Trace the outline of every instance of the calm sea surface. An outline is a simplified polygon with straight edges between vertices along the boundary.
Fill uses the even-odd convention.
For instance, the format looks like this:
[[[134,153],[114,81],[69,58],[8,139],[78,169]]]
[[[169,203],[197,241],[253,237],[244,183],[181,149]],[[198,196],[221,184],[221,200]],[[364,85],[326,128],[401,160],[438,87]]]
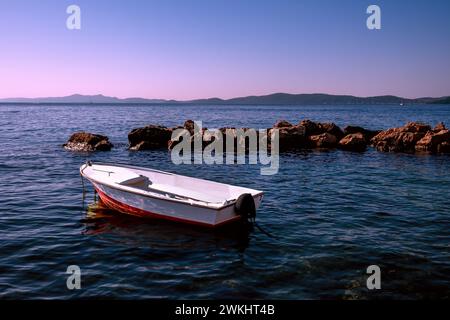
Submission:
[[[260,176],[258,165],[211,166],[205,165],[172,165],[168,151],[127,152],[127,133],[133,128],[149,124],[180,125],[187,119],[202,120],[206,128],[226,126],[267,128],[280,118],[295,122],[305,118],[317,121],[333,121],[342,127],[351,124],[377,130],[402,125],[409,120],[420,120],[434,125],[440,120],[450,125],[450,106],[310,106],[306,107],[214,106],[100,106],[92,105],[48,106],[0,105],[0,298],[83,298],[90,297],[140,299],[147,298],[241,298],[307,299],[450,298],[450,156],[424,156],[380,153],[370,150],[362,154],[341,151],[292,153],[281,156],[279,174],[272,176]],[[172,223],[128,217],[95,206],[91,186],[84,201],[78,167],[88,159],[133,164],[264,190],[266,194],[257,216],[260,225],[275,235],[277,239],[271,238],[257,230],[247,232],[230,229],[211,231]],[[116,147],[112,152],[89,154],[68,153],[61,146],[76,130],[85,130],[108,135]],[[382,289],[375,292],[366,289],[366,268],[373,264],[380,265],[382,273]],[[79,265],[82,273],[82,290],[69,291],[66,287],[66,270],[68,265]]]

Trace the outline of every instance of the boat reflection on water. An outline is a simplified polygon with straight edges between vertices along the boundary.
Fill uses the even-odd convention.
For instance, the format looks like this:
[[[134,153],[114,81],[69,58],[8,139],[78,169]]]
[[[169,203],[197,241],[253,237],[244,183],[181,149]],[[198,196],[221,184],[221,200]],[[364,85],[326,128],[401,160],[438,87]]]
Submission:
[[[131,242],[133,246],[139,245],[169,248],[169,247],[200,248],[215,246],[218,248],[230,248],[243,252],[249,246],[250,236],[254,227],[239,223],[232,223],[216,229],[211,229],[199,226],[183,224],[169,221],[149,218],[142,218],[129,215],[110,209],[99,199],[95,202],[88,205],[85,209],[86,217],[80,221],[86,226],[82,234],[87,235],[113,235],[120,236],[123,241]]]

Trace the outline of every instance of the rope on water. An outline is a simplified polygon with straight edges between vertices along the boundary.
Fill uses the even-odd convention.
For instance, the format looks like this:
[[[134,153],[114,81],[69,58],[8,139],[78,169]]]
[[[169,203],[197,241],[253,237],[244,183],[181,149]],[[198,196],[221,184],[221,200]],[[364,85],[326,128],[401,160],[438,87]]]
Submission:
[[[253,225],[261,232],[271,238],[275,239],[279,239],[279,238],[267,231],[263,229],[260,225],[256,223],[256,219],[254,217],[251,221],[252,225]]]

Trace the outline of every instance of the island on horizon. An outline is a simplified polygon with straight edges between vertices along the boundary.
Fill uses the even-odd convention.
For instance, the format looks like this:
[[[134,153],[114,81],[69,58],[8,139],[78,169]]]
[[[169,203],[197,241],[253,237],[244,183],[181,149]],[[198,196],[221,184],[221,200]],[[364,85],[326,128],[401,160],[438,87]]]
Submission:
[[[10,98],[0,99],[0,104],[174,104],[223,105],[331,105],[336,104],[340,105],[345,104],[353,105],[360,104],[450,104],[450,96],[436,97],[407,98],[391,95],[385,95],[366,97],[361,97],[350,95],[336,95],[319,93],[315,94],[301,94],[279,93],[275,93],[266,95],[238,97],[229,99],[212,98],[189,100],[177,100],[136,98],[120,98],[101,95],[88,95],[74,94],[69,96],[57,97],[29,98]]]

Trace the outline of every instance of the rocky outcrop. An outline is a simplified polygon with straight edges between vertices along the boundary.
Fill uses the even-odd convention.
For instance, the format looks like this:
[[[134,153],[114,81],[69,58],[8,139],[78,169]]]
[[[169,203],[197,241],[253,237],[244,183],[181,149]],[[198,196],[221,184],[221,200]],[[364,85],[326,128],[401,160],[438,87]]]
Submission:
[[[367,143],[369,143],[371,139],[379,133],[382,131],[380,130],[368,130],[364,128],[357,126],[348,126],[344,128],[344,135],[346,136],[352,134],[361,133],[364,137]]]
[[[331,123],[319,123],[319,128],[320,126],[321,133],[327,133],[332,135],[335,136],[338,141],[344,137],[345,135],[341,128],[336,125],[337,124]]]
[[[252,140],[256,142],[256,149],[259,145],[259,133],[257,130],[253,136],[247,132],[250,128],[221,128],[218,130],[222,133],[223,139],[223,150],[231,151],[227,147],[227,137],[231,141],[232,139],[234,147],[234,151],[237,152],[239,147],[239,150],[245,150],[247,153],[250,149],[250,136],[252,136]],[[215,138],[207,138],[208,142],[209,141]],[[252,151],[258,151],[253,149],[252,149]]]
[[[295,125],[285,120],[278,120],[272,128],[267,129],[267,146],[271,148],[270,138],[275,129],[279,131],[279,148],[280,152],[311,148],[339,148],[343,150],[363,152],[370,144],[380,151],[391,152],[413,152],[446,153],[450,152],[450,132],[442,122],[433,129],[428,125],[416,122],[411,122],[402,127],[379,131],[368,130],[357,126],[348,126],[343,130],[333,123],[323,123],[304,120]],[[201,140],[202,150],[216,139],[214,131],[208,131],[203,127],[199,133],[196,129],[194,121],[188,119],[183,126],[172,128],[153,125],[132,130],[128,136],[130,150],[144,150],[168,147],[170,150],[184,139],[188,139],[192,147]],[[223,150],[231,151],[226,148],[227,134],[231,137],[234,143],[234,152],[238,145],[244,145],[247,152],[249,147],[248,138],[238,134],[239,129],[232,127],[219,128],[223,141]],[[107,137],[105,141],[97,141],[94,146],[88,147],[97,150],[109,150]],[[185,129],[185,131],[172,138],[172,133],[177,129]],[[246,133],[247,128],[241,128]]]
[[[289,122],[285,120],[280,120],[278,121],[277,121],[273,127],[274,128],[281,128],[292,127],[293,125]]]
[[[195,134],[194,133],[195,126],[195,122],[192,120],[186,120],[183,126],[184,129],[188,130],[191,135]]]
[[[415,152],[415,147],[417,142],[422,139],[431,128],[430,126],[421,123],[415,122],[411,122],[400,128],[392,128],[385,131],[382,131],[375,136],[371,140],[372,145],[379,151],[388,152],[402,152],[411,153]]]
[[[101,151],[109,151],[114,146],[109,141],[108,137],[103,135],[86,132],[77,132],[73,134],[63,146],[66,149],[72,151],[84,152]]]
[[[172,132],[174,135],[173,140],[172,138],[172,134],[171,137],[167,142],[167,147],[170,151],[171,150],[178,144],[182,142],[183,136],[182,134],[175,134],[175,132],[174,131],[178,129],[185,129],[182,127],[175,127]]]
[[[163,148],[167,148],[168,142],[171,138],[172,129],[162,126],[154,125],[150,125],[145,127],[133,129],[128,135],[129,147],[130,150],[147,150]]]
[[[337,146],[338,140],[336,136],[327,132],[317,135],[310,136],[308,137],[309,141],[309,145],[314,148],[334,148]]]
[[[320,123],[316,123],[310,120],[302,120],[298,125],[304,127],[306,137],[307,136],[317,135],[323,133],[319,124]]]
[[[301,125],[294,125],[296,126],[291,125],[286,127],[278,127],[270,129],[268,133],[269,137],[271,137],[274,129],[277,129],[279,133],[279,151],[286,151],[300,149],[304,148],[308,146],[308,141],[307,137],[305,133],[305,127]]]
[[[203,148],[206,144],[203,140],[205,139],[204,134],[207,128],[202,128],[201,132],[195,132],[195,124],[193,120],[187,120],[182,127],[176,127],[172,129],[171,134],[166,142],[166,146],[167,146],[169,150],[172,150],[175,146],[183,141],[185,132],[181,131],[177,134],[172,137],[172,133],[175,133],[175,130],[180,129],[185,129],[190,135],[188,138],[191,145],[194,146],[194,141],[201,140]],[[208,140],[207,144],[211,143]]]
[[[442,142],[442,143],[438,145],[437,149],[437,153],[450,153],[450,142],[446,141],[447,142]]]
[[[435,153],[449,153],[450,137],[450,130],[446,129],[445,125],[443,123],[439,123],[434,129],[427,132],[423,138],[418,141],[415,147],[416,152]]]
[[[344,133],[336,124],[332,123],[322,123],[316,122],[318,123],[305,119],[307,120],[302,120],[299,124],[299,125],[304,127],[305,129],[305,134],[308,138],[310,136],[319,135],[325,133],[329,133],[337,138],[337,140],[341,139],[344,135]]]
[[[359,152],[365,151],[367,147],[367,140],[363,133],[358,132],[356,133],[349,134],[342,138],[339,142],[338,147],[343,150]]]
[[[309,148],[332,148],[336,147],[339,140],[344,136],[344,132],[334,123],[319,123],[307,119],[300,121],[296,126],[284,120],[278,121],[268,134],[271,135],[273,129],[279,129],[279,139],[280,151],[284,151]]]
[[[434,128],[433,131],[438,132],[442,130],[446,130],[448,128],[446,128],[444,123],[442,122],[438,123]]]

